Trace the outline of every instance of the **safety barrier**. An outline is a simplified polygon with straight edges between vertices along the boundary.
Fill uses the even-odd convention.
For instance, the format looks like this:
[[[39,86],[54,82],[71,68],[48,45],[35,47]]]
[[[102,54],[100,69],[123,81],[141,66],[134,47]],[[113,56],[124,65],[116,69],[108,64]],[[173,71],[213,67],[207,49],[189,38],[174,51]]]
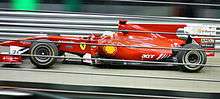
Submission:
[[[91,32],[89,33],[98,32],[113,31],[117,30],[117,26],[119,18],[120,19],[128,19],[130,24],[131,23],[153,23],[151,22],[158,23],[178,23],[199,24],[207,24],[219,27],[219,19],[203,18],[190,18],[170,17],[148,16],[129,15],[117,14],[109,14],[87,13],[74,13],[60,12],[58,13],[54,12],[40,11],[36,12],[26,11],[20,11],[8,10],[0,9],[0,24],[1,28],[0,30],[1,32],[10,33],[18,33],[23,35],[24,36],[26,32],[31,33],[49,33],[47,32],[54,33],[73,33],[71,34],[78,33],[86,33]],[[29,36],[31,35],[26,35]]]

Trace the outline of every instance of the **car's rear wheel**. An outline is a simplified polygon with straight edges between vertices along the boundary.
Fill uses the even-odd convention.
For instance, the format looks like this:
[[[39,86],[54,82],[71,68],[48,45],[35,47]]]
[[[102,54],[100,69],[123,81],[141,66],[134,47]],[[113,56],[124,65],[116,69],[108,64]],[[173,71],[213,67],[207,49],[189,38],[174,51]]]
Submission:
[[[58,50],[55,44],[51,43],[33,43],[31,47],[30,48],[30,54],[33,55],[38,55],[53,56],[58,56]],[[31,56],[30,59],[33,64],[38,68],[43,69],[49,68],[56,63],[57,59],[52,57],[45,57],[35,56]]]
[[[179,65],[180,69],[185,72],[198,72],[205,66],[202,64],[206,64],[207,58],[207,57],[204,51],[200,50],[180,50],[177,54],[177,59],[178,63],[185,63],[186,65]],[[202,48],[198,45],[194,44],[187,44],[183,46],[183,48],[194,49],[200,49]],[[188,64],[200,64],[198,65],[187,65]]]

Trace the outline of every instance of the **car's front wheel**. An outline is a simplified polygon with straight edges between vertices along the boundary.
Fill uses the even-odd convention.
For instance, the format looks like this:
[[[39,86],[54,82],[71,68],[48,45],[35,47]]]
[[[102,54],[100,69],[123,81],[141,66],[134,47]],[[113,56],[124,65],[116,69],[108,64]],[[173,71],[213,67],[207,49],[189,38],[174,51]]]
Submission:
[[[55,44],[51,43],[33,43],[31,47],[30,48],[30,54],[34,56],[29,57],[31,58],[30,59],[31,61],[37,68],[44,69],[49,68],[58,60],[55,58],[51,57],[47,57],[35,56],[33,55],[51,56],[58,56],[58,50]]]
[[[185,72],[197,72],[201,70],[204,66],[205,63],[206,65],[207,57],[204,51],[200,50],[180,50],[177,54],[177,59],[178,63],[183,63],[183,65],[179,65],[181,70]],[[202,48],[198,45],[194,44],[187,44],[183,46],[183,48],[188,49],[200,49]],[[188,65],[190,64],[199,64],[197,65]]]

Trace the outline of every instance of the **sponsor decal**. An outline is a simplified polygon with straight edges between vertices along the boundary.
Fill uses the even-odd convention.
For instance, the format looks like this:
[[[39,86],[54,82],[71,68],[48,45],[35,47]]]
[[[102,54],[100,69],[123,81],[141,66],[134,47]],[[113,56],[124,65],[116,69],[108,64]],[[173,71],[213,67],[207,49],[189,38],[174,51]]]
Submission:
[[[66,45],[65,48],[70,49],[74,47],[71,45]]]
[[[115,53],[117,49],[117,47],[113,46],[104,46],[104,51],[108,54],[115,54]]]
[[[16,46],[11,46],[9,47],[10,49],[9,54],[15,55],[19,55],[29,50],[29,48],[27,48]]]
[[[201,42],[201,46],[204,48],[214,48],[215,46],[215,40],[213,39],[203,39],[202,37]]]
[[[161,54],[155,59],[157,60],[170,57],[170,55],[168,55],[165,53]]]
[[[156,58],[157,60],[161,59],[161,57],[165,54],[161,54]]]
[[[215,42],[214,39],[206,39],[202,38],[201,41],[201,43],[214,43]]]
[[[92,48],[96,48],[98,46],[89,46]]]
[[[202,26],[198,27],[195,26],[191,27],[184,27],[184,33],[188,34],[203,35],[216,35],[216,27],[212,27]]]
[[[85,50],[86,48],[86,43],[85,42],[81,42],[80,45],[81,50]]]
[[[147,54],[144,54],[143,53],[142,58],[152,58],[156,55]]]

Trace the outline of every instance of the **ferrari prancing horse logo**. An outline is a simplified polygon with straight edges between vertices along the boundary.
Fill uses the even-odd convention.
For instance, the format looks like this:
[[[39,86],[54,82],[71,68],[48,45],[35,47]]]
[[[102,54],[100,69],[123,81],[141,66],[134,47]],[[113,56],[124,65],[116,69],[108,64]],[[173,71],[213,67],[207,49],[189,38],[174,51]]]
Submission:
[[[80,45],[81,50],[85,50],[86,48],[86,43],[85,42],[81,42]]]

